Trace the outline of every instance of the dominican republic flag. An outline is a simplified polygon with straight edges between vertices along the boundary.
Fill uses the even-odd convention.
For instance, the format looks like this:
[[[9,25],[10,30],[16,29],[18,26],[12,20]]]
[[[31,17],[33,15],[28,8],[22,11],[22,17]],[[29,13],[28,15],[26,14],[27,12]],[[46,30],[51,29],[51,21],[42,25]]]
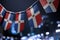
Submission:
[[[0,24],[4,16],[6,11],[5,11],[4,7],[0,4]]]
[[[37,4],[33,5],[32,7],[27,9],[26,12],[28,18],[28,22],[30,27],[39,28],[40,23],[41,25],[42,20],[42,16],[41,16],[39,8]]]
[[[41,4],[46,13],[49,13],[56,12],[58,7],[59,1],[60,0],[39,0],[39,1]]]
[[[14,14],[11,12],[6,12],[6,14],[4,18],[4,20],[2,26],[4,29],[5,30],[9,30],[10,29],[12,24],[14,20]]]
[[[22,13],[17,12],[15,15],[15,23],[14,27],[16,28],[14,28],[18,34],[19,33],[22,32],[24,29],[25,21],[24,23],[25,17],[25,12],[20,12]]]

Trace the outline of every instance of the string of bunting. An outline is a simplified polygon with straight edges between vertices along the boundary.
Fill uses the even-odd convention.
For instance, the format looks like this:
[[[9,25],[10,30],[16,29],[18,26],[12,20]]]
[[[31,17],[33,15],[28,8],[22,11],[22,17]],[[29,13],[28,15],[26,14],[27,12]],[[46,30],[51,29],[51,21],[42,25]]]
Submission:
[[[9,29],[14,30],[11,28],[14,28],[15,32],[18,33],[22,32],[24,30],[25,24],[25,17],[26,19],[25,14],[27,15],[28,23],[30,27],[39,28],[41,27],[42,19],[41,11],[40,10],[38,4],[39,1],[46,13],[49,13],[56,12],[58,7],[59,1],[60,0],[51,0],[53,1],[47,0],[38,0],[35,2],[29,7],[25,10],[24,11],[14,12],[6,10],[0,3],[0,24],[2,22],[2,26],[4,30],[11,30]],[[3,20],[3,22],[1,21]]]

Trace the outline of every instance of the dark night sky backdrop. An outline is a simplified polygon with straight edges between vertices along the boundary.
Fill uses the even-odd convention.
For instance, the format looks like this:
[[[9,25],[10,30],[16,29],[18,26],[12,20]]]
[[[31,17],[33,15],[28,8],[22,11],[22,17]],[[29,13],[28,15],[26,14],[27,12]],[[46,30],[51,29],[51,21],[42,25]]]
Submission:
[[[7,10],[13,11],[17,12],[15,11],[20,11],[24,10],[30,6],[36,1],[38,0],[2,0],[0,1],[1,3]]]

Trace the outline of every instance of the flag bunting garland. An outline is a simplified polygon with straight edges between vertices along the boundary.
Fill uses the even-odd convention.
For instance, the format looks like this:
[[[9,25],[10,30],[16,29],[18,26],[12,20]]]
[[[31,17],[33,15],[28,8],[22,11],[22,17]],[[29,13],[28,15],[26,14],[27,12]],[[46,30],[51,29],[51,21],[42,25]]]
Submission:
[[[20,12],[11,12],[11,11],[6,10],[0,3],[0,24],[2,22],[2,26],[4,30],[10,30],[11,28],[14,28],[14,30],[18,33],[22,32],[24,30],[24,27],[25,27],[25,22],[26,20],[25,19],[27,17],[28,21],[27,21],[30,27],[39,28],[42,23],[42,21],[43,19],[42,18],[41,12],[37,3],[39,1],[35,2],[35,4],[32,5],[23,12],[20,11]],[[52,13],[52,12],[56,12],[57,11],[58,5],[59,4],[59,0],[39,0],[40,3],[40,2],[44,10],[45,10],[46,13]],[[2,21],[2,19],[4,20]],[[14,25],[14,26],[11,26]],[[25,14],[27,14],[25,15]],[[28,15],[26,16],[26,15]],[[14,24],[13,24],[14,23]]]

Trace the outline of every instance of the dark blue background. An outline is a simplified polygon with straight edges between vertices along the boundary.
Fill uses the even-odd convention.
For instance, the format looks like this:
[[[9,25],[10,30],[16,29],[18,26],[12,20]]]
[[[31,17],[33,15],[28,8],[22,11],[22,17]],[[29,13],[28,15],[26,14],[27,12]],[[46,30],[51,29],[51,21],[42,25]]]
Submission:
[[[13,11],[13,12],[20,11],[24,10],[30,6],[36,1],[38,0],[0,0],[1,4],[8,10]]]

